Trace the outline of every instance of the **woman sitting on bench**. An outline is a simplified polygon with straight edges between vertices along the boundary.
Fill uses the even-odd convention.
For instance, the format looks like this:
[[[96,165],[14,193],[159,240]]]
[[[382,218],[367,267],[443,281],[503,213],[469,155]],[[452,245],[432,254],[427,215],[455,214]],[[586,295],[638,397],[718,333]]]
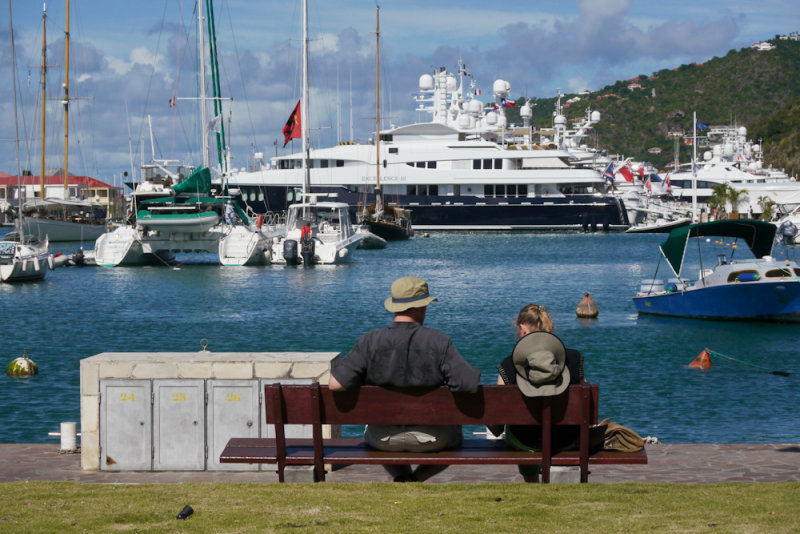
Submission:
[[[565,391],[570,383],[579,383],[583,381],[582,355],[576,350],[566,349],[562,341],[552,333],[554,326],[550,315],[543,305],[529,304],[520,311],[515,323],[520,338],[510,355],[498,365],[498,384],[516,384],[524,395],[531,397],[558,395]],[[507,444],[517,450],[540,451],[542,444],[541,426],[490,426],[491,433],[498,435],[504,431]],[[579,433],[579,428],[559,427],[559,431],[552,433],[553,452],[575,447]],[[536,465],[518,465],[519,471],[526,482],[539,482],[540,467]]]

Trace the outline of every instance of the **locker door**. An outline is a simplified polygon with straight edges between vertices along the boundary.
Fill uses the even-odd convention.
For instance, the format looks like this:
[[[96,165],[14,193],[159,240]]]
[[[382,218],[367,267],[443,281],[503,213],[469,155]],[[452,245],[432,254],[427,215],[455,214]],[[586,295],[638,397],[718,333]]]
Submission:
[[[207,410],[207,439],[208,447],[207,470],[234,470],[239,471],[258,470],[258,464],[221,464],[218,459],[230,437],[255,438],[259,437],[259,405],[258,382],[254,380],[208,380],[207,387],[209,400]]]
[[[153,443],[154,447],[153,470],[205,470],[205,389],[203,380],[153,380],[154,397],[153,416]]]
[[[143,470],[151,470],[152,466],[151,448],[152,444],[151,384],[149,380],[111,380],[105,379],[100,381],[100,444],[101,450],[100,469],[110,471]]]
[[[286,438],[313,438],[312,425],[285,425]],[[286,384],[298,384],[303,385],[312,383],[312,379],[264,379],[260,381],[259,387],[263,397],[264,385],[277,383]],[[266,425],[266,410],[262,407],[260,416],[261,422],[261,437],[266,438],[275,438],[274,425]]]

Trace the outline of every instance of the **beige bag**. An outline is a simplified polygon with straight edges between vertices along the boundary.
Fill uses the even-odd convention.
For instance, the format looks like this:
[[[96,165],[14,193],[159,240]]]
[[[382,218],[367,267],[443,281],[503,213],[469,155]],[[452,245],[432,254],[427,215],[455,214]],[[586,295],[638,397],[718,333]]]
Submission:
[[[599,424],[602,425],[607,425],[604,436],[603,449],[625,452],[637,452],[643,450],[644,446],[644,441],[636,432],[631,429],[606,419]]]

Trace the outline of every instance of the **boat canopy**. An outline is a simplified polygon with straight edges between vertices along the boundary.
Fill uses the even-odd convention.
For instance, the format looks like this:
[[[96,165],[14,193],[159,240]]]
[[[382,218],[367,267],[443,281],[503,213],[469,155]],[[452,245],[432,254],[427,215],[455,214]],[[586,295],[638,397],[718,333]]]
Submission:
[[[746,219],[730,219],[725,220],[694,224],[678,228],[671,232],[666,240],[660,245],[660,249],[676,276],[680,276],[683,262],[689,238],[710,236],[731,237],[744,240],[756,258],[760,258],[771,254],[777,229],[774,224],[762,221]]]
[[[204,196],[210,193],[212,186],[211,175],[210,171],[207,167],[203,167],[197,169],[191,174],[179,183],[170,187],[176,194],[186,194],[198,196]]]

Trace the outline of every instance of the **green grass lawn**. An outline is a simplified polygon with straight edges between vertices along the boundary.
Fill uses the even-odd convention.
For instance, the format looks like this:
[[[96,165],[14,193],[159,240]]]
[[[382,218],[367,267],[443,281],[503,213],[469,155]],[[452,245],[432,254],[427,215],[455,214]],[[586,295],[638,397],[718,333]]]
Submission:
[[[797,532],[800,527],[800,483],[733,483],[702,485],[627,483],[613,484],[538,485],[519,483],[473,484],[402,484],[384,483],[256,484],[200,483],[154,485],[109,485],[61,482],[0,483],[0,532],[333,532],[337,533],[378,532],[440,533],[453,532],[677,532],[760,533]],[[186,521],[177,520],[175,516],[188,503],[195,511]]]

